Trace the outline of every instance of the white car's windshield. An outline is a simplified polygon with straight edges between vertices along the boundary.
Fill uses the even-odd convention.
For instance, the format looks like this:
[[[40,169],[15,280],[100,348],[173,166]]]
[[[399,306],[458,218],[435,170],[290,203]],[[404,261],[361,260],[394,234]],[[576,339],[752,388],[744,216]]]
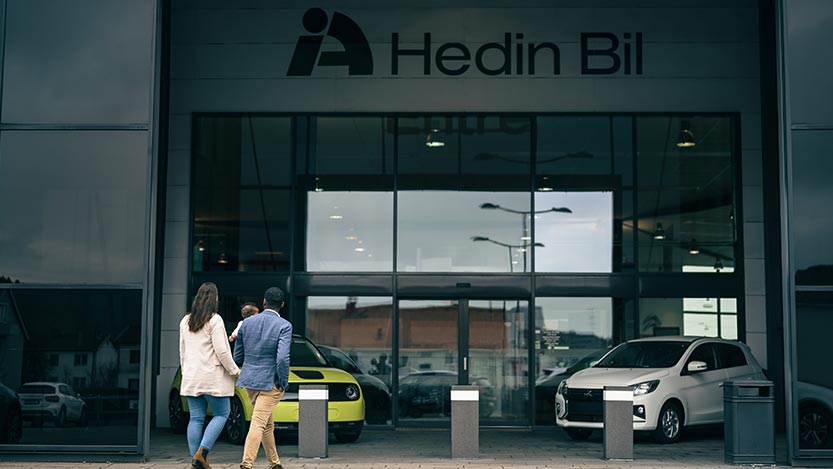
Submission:
[[[618,368],[665,368],[673,366],[677,363],[689,345],[689,342],[677,341],[652,341],[650,342],[631,342],[623,344],[615,349],[595,366],[597,367]]]

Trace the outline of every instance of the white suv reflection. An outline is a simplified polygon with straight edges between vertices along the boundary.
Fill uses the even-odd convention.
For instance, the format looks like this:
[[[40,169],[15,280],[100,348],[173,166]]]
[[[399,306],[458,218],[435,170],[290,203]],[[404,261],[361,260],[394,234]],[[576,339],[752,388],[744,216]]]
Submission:
[[[712,338],[682,337],[652,337],[629,341],[614,348],[592,367],[576,373],[561,384],[556,395],[556,421],[574,440],[588,439],[593,429],[603,429],[602,410],[602,391],[605,386],[630,386],[634,388],[633,414],[634,430],[652,431],[656,442],[669,443],[678,441],[684,426],[721,423],[723,419],[723,392],[720,384],[728,380],[749,379],[766,379],[761,368],[746,345],[739,342]]]

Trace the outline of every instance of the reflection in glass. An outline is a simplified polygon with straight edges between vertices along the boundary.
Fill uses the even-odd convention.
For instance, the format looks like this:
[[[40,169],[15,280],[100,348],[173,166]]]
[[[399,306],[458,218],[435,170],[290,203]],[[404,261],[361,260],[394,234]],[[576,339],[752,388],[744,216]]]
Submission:
[[[18,123],[127,124],[148,123],[150,118],[151,89],[150,82],[153,64],[154,2],[113,2],[109,0],[86,0],[75,2],[55,2],[48,0],[12,0],[7,3],[5,15],[2,112],[3,121]]]
[[[544,245],[535,248],[537,272],[612,272],[613,250],[613,192],[535,192],[535,241]],[[567,208],[570,212],[559,210]]]
[[[397,117],[399,188],[404,189],[458,189],[463,188],[478,189],[486,187],[513,190],[523,190],[529,188],[531,131],[531,120],[527,117],[501,116],[423,116],[423,117]],[[473,175],[495,175],[487,181],[470,177]]]
[[[833,159],[828,157],[830,149],[833,145],[833,132],[820,130],[809,132],[796,132],[793,138],[792,165],[792,186],[794,193],[793,210],[790,218],[795,268],[795,282],[799,285],[833,285],[833,244],[830,239],[833,228],[833,217],[821,215],[820,208],[833,206],[833,186],[830,182],[830,176],[833,172]]]
[[[309,174],[343,174],[376,175],[393,173],[393,118],[343,116],[315,117],[315,147],[310,157]]]
[[[716,117],[697,117],[686,119],[686,126],[695,137],[696,146],[679,148],[676,137],[682,124],[678,117],[637,117],[638,204],[639,270],[649,272],[681,272],[683,265],[710,266],[716,271],[735,265],[734,250],[736,240],[735,213],[734,124],[730,118]]]
[[[734,340],[738,339],[737,316],[737,304],[735,298],[677,298],[673,299],[643,298],[640,302],[640,321],[639,325],[640,337],[671,335],[718,337]]]
[[[529,193],[437,191],[400,191],[398,198],[398,272],[502,272],[523,271],[524,259],[528,259],[529,243],[524,215],[488,207],[499,206],[521,212],[529,212]],[[497,242],[483,242],[483,237]]]
[[[536,364],[535,376],[536,424],[555,425],[554,399],[559,383],[577,371],[589,367],[591,362],[601,357],[613,344],[613,300],[609,298],[546,298],[540,297],[536,299],[535,336]]]
[[[469,322],[469,351],[468,362],[469,384],[479,386],[479,415],[481,422],[503,422],[526,423],[527,419],[528,385],[528,375],[529,369],[526,319],[528,310],[528,301],[471,300],[468,304]]]
[[[0,199],[5,201],[0,222],[0,275],[10,282],[43,283],[141,284],[144,279],[145,218],[148,195],[147,172],[147,132],[89,131],[5,131],[0,136]]]
[[[544,116],[537,118],[538,133],[536,163],[537,174],[564,175],[605,175],[613,173],[613,165],[611,158],[612,144],[611,140],[613,120],[611,116]]]
[[[800,449],[833,450],[833,435],[830,430],[833,425],[833,376],[830,372],[830,360],[825,347],[830,341],[830,332],[833,328],[833,291],[808,292],[804,291],[796,291],[795,323],[796,327],[795,337],[797,376],[794,390],[798,409],[796,413],[798,445]]]
[[[366,406],[366,422],[372,424],[385,424],[391,421],[391,400],[390,389],[393,370],[391,361],[392,353],[392,299],[387,297],[309,297],[307,303],[307,336],[314,342],[333,365],[353,375],[361,386]]]
[[[392,271],[393,261],[393,192],[365,192],[333,191],[317,192],[307,192],[307,240],[306,259],[308,271]]]
[[[192,246],[193,271],[272,271],[289,269],[289,235],[291,139],[291,119],[272,117],[201,117],[195,120],[195,148],[192,161],[193,180],[191,185],[194,222]]]
[[[450,413],[450,387],[458,383],[458,325],[459,307],[457,301],[449,300],[427,301],[399,301],[399,362],[396,367],[399,379],[398,390],[398,417],[400,421],[424,417],[433,420],[448,420]]]
[[[0,384],[18,392],[24,420],[20,444],[65,445],[135,445],[137,437],[141,344],[141,290],[82,290],[76,289],[42,290],[0,290],[0,310],[8,311],[7,322],[0,330]]]

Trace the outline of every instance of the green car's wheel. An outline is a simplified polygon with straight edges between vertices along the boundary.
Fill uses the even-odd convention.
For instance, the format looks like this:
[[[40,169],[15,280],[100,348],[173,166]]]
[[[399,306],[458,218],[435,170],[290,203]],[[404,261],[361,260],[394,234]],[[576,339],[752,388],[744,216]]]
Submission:
[[[184,434],[187,429],[188,422],[190,418],[189,414],[184,411],[180,394],[177,390],[173,390],[170,395],[168,408],[169,412],[169,421],[172,432],[176,434]]]
[[[245,411],[241,401],[238,397],[235,396],[231,398],[230,407],[230,411],[228,419],[226,423],[226,434],[230,442],[237,445],[242,445],[245,441],[248,432],[249,422],[246,420]]]
[[[361,434],[361,429],[356,431],[342,432],[334,432],[335,439],[341,443],[351,443],[356,442],[359,438]]]

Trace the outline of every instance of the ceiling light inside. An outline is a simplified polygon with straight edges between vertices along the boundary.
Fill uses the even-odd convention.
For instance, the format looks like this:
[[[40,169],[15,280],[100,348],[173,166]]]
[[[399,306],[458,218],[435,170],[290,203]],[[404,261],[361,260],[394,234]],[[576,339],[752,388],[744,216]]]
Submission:
[[[426,146],[430,148],[435,148],[444,147],[445,143],[437,138],[437,135],[439,131],[438,129],[431,129],[428,133],[426,139]]]
[[[681,121],[681,125],[676,145],[679,148],[692,148],[696,146],[696,144],[693,133],[690,129],[690,125],[689,121]]]

